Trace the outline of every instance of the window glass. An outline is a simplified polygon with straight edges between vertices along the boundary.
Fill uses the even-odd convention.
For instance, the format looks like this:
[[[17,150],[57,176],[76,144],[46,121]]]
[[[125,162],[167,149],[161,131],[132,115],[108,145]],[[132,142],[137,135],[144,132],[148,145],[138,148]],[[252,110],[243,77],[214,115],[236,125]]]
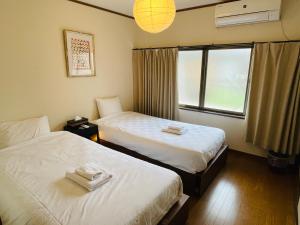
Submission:
[[[251,56],[251,51],[250,47],[245,49],[228,49],[208,50],[208,60],[206,80],[205,99],[204,103],[204,107],[214,109],[231,111],[238,112],[243,112],[246,95],[248,78],[250,60]]]
[[[179,104],[184,105],[199,106],[200,83],[201,76],[202,60],[203,50],[195,50],[193,51],[180,51],[178,57],[178,96]]]

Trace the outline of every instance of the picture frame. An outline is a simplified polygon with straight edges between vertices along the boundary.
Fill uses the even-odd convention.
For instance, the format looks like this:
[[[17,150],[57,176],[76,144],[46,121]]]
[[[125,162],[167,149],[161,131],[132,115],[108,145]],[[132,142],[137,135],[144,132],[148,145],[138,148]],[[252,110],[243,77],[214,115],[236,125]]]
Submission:
[[[67,73],[69,77],[85,77],[96,76],[95,63],[95,54],[94,39],[94,35],[92,34],[81,32],[70,30],[63,30],[64,37],[65,53],[67,69]]]

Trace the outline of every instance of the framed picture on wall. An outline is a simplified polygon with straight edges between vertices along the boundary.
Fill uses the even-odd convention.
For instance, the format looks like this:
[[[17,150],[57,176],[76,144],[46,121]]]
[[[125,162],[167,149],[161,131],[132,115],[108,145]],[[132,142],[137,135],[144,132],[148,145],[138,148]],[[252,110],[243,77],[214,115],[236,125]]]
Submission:
[[[94,40],[94,36],[91,34],[79,32],[68,30],[64,30],[64,34],[65,50],[66,60],[68,76],[73,77],[92,76],[96,76],[95,67],[95,57]]]

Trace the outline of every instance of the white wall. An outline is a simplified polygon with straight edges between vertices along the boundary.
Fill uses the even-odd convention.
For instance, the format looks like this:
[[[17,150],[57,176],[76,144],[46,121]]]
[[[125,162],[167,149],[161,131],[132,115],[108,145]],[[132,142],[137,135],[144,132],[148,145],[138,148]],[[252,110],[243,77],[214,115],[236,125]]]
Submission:
[[[243,43],[257,41],[268,41],[294,39],[300,39],[300,0],[283,0],[282,19],[280,22],[263,23],[257,24],[236,26],[216,29],[214,22],[214,7],[210,7],[189,11],[177,13],[176,18],[172,26],[167,30],[159,34],[154,35],[144,32],[139,29],[136,30],[138,36],[134,47],[147,47],[178,46],[219,43],[221,44],[232,43]],[[179,110],[179,118],[181,121],[218,127],[225,130],[227,137],[227,141],[231,148],[257,155],[265,156],[265,151],[255,147],[245,142],[246,125],[246,121],[244,120],[221,116],[184,110]]]

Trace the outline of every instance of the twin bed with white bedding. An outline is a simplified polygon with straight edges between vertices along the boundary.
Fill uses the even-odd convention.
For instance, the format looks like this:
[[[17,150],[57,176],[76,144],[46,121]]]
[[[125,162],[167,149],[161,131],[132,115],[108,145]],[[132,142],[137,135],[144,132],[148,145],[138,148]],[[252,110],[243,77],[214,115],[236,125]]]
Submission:
[[[185,193],[192,194],[193,191],[197,194],[201,194],[220,168],[225,164],[227,147],[224,143],[225,139],[225,134],[223,130],[216,128],[185,123],[158,118],[134,112],[118,112],[104,117],[93,122],[99,125],[99,134],[102,144],[130,155],[136,156],[135,153],[138,153],[138,158],[144,159],[145,155],[145,160],[173,170],[180,175],[183,181]],[[187,131],[181,135],[176,135],[161,131],[169,126],[182,127]],[[203,182],[199,176],[205,174],[206,172],[210,173],[201,188],[199,187]],[[210,171],[210,167],[214,167]]]
[[[225,134],[223,130],[216,128],[185,123],[158,118],[134,112],[123,112],[111,115],[95,121],[99,127],[100,139],[120,145],[149,157],[165,163],[190,173],[195,173],[200,172],[206,169],[208,163],[216,154],[224,143],[225,138]],[[161,130],[171,125],[183,127],[187,130],[184,134],[180,135],[170,134]]]
[[[92,225],[101,224],[105,225],[158,224],[171,208],[182,197],[182,184],[179,176],[174,172],[109,149],[91,141],[67,132],[51,132],[5,148],[0,149],[0,214],[3,224],[56,225]],[[88,162],[96,164],[113,175],[111,180],[93,192],[89,192],[77,184],[65,177],[65,172]]]

